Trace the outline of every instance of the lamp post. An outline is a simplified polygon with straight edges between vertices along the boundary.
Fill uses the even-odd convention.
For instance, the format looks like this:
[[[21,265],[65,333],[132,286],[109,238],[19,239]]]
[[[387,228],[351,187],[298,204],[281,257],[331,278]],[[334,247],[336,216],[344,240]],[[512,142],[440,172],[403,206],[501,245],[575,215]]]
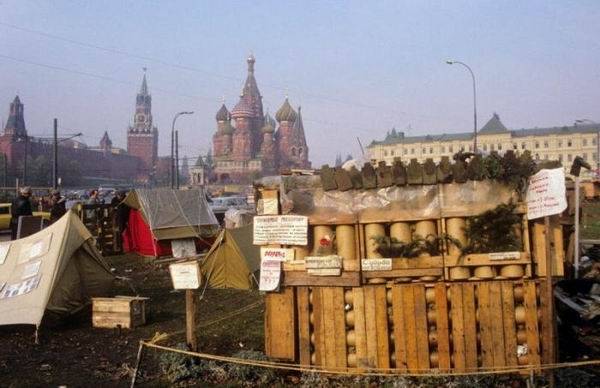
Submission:
[[[53,189],[58,189],[58,146],[60,142],[66,141],[72,139],[76,137],[82,136],[82,133],[78,133],[70,136],[66,138],[58,139],[58,121],[55,117],[53,124],[53,158],[52,179],[52,183]]]
[[[598,177],[600,174],[600,128],[599,128],[596,133],[597,136],[596,141],[597,150],[596,151],[596,176]],[[592,124],[598,124],[598,123],[592,120],[588,119],[579,119],[574,121],[576,122],[574,123],[579,124],[587,123]]]
[[[466,68],[469,72],[472,78],[473,96],[474,120],[474,129],[473,133],[474,139],[474,153],[477,153],[477,119],[476,96],[476,83],[474,74],[472,70],[466,63],[459,61],[451,60],[447,60],[446,63],[450,65],[457,64],[461,65]]]
[[[193,111],[183,111],[176,114],[173,119],[172,123],[171,140],[171,148],[170,171],[170,179],[171,189],[175,188],[175,159],[174,150],[175,152],[175,124],[178,117],[182,115],[190,115],[194,113]]]

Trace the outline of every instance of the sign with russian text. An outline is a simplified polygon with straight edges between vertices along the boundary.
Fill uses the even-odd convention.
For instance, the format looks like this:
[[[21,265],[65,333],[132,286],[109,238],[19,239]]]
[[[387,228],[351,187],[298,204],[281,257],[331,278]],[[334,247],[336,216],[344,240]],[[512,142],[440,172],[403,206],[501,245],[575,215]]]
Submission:
[[[280,281],[281,275],[281,260],[277,259],[262,259],[261,263],[259,285],[259,291],[273,291],[278,289]]]
[[[308,219],[306,216],[286,215],[280,215],[276,216],[255,216],[253,224],[253,241],[254,245],[278,244],[289,245],[307,245],[308,223]]]
[[[197,289],[200,287],[201,279],[201,274],[198,261],[191,261],[189,262],[169,264],[169,267],[174,289]]]
[[[286,262],[294,260],[295,254],[294,249],[282,248],[277,248],[261,247],[260,249],[261,255],[261,259],[277,259],[281,261]]]
[[[526,197],[527,207],[527,216],[529,220],[562,213],[567,207],[565,181],[564,171],[561,167],[556,169],[543,169],[529,178],[529,183]]]
[[[361,259],[361,269],[364,271],[387,271],[392,270],[392,258],[376,258],[374,259]]]

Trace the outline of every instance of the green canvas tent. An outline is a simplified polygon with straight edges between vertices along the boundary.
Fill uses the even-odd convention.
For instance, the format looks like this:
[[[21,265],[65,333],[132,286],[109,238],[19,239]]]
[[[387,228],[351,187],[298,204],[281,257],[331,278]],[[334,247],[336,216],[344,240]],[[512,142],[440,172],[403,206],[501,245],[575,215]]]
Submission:
[[[201,271],[209,286],[213,288],[251,289],[253,284],[257,283],[255,274],[260,270],[260,250],[258,246],[253,245],[253,225],[251,224],[235,229],[223,229],[219,234],[206,256],[201,262]]]
[[[39,232],[22,239],[0,243],[0,325],[19,324],[31,324],[39,326],[46,312],[55,317],[62,317],[76,311],[87,304],[91,297],[108,296],[113,286],[114,276],[96,248],[90,233],[74,212],[69,211],[55,223]]]

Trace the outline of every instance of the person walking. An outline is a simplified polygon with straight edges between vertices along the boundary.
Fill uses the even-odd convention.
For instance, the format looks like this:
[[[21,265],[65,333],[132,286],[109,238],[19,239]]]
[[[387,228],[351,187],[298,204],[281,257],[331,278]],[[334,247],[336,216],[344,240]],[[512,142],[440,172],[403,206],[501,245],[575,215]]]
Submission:
[[[11,209],[11,239],[14,240],[17,238],[18,224],[20,216],[32,216],[33,214],[32,205],[30,200],[32,191],[30,187],[22,187],[19,192],[19,194],[12,204]]]
[[[59,194],[61,193],[57,190],[53,190],[51,194],[50,203],[51,207],[50,212],[50,223],[53,223],[63,216],[66,212],[66,199]]]

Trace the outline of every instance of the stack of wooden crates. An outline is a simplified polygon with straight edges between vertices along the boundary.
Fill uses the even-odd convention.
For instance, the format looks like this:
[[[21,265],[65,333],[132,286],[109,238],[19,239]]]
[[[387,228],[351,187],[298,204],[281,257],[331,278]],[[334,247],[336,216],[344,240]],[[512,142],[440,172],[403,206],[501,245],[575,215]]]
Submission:
[[[562,276],[564,255],[562,229],[558,221],[553,218],[551,224],[552,258],[546,258],[546,231],[543,221],[527,221],[525,205],[519,204],[516,211],[522,218],[517,234],[521,237],[522,245],[520,252],[461,255],[457,247],[445,242],[439,256],[423,254],[415,258],[392,258],[392,269],[377,271],[361,270],[361,259],[381,258],[372,236],[386,235],[403,242],[415,235],[446,235],[465,243],[464,229],[466,218],[459,207],[450,207],[429,219],[411,218],[410,212],[388,212],[380,217],[346,217],[337,215],[326,222],[322,214],[308,215],[309,229],[309,247],[295,246],[295,261],[283,263],[280,290],[266,293],[265,332],[265,351],[270,358],[330,369],[361,371],[385,370],[409,373],[424,373],[429,371],[460,372],[524,365],[537,365],[553,362],[552,318],[547,295],[544,291],[546,260],[552,260],[553,276]],[[307,273],[303,257],[314,254],[321,237],[335,234],[338,255],[343,257],[343,270],[341,276],[315,276]],[[258,191],[258,198],[280,198],[279,188],[261,186]]]

